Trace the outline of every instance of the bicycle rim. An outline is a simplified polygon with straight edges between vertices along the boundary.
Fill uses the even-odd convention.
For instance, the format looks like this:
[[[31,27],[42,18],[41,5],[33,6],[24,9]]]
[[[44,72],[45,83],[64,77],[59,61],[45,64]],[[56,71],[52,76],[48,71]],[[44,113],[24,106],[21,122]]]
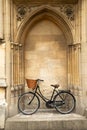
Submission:
[[[27,93],[25,93],[19,97],[18,102],[18,107],[19,111],[26,115],[30,115],[35,113],[38,109],[40,105],[40,101],[38,97],[36,97],[38,96],[33,94],[35,93],[29,92]]]
[[[60,104],[56,105],[55,106],[56,110],[61,113],[63,114],[67,114],[71,112],[75,109],[75,106],[76,102],[74,97],[71,93],[65,92],[61,92],[55,96],[54,101],[55,103],[60,102]]]

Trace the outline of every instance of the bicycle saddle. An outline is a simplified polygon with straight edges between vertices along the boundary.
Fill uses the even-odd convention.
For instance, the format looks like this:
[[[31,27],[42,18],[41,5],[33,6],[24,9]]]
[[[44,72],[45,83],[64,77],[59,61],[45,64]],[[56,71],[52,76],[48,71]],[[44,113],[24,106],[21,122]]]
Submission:
[[[51,85],[52,87],[57,88],[59,87],[59,84],[54,84],[56,85]]]

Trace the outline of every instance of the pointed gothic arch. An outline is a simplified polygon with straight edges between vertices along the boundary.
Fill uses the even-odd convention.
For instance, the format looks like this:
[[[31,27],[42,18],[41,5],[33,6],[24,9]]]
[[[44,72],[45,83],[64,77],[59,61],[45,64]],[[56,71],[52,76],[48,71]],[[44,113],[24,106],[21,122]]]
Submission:
[[[53,8],[49,6],[42,6],[37,9],[33,11],[28,15],[26,16],[20,25],[18,29],[17,36],[16,34],[15,42],[19,44],[20,45],[18,46],[23,45],[22,49],[19,53],[18,51],[19,56],[18,57],[21,57],[20,62],[18,60],[18,63],[20,63],[21,61],[21,65],[17,65],[22,67],[19,67],[20,69],[18,73],[20,74],[15,74],[15,72],[12,74],[15,75],[19,75],[18,79],[22,78],[22,80],[25,74],[24,73],[24,67],[23,62],[24,64],[24,58],[23,60],[24,56],[23,57],[24,53],[24,44],[26,39],[27,34],[34,24],[36,22],[40,21],[40,20],[45,18],[54,23],[60,28],[63,33],[65,37],[68,50],[67,54],[68,58],[67,65],[68,71],[67,75],[69,84],[75,84],[71,82],[74,82],[72,76],[73,67],[74,67],[72,63],[72,58],[74,51],[73,47],[74,43],[73,40],[73,36],[72,32],[73,28],[68,19],[67,21],[67,18],[63,17],[58,11]],[[17,84],[16,82],[19,82],[17,81],[16,80],[16,76],[14,76],[15,78],[15,85],[16,84]],[[15,58],[15,60],[17,60],[16,56],[14,56]],[[73,73],[73,78],[74,76],[74,71]],[[22,75],[21,77],[21,73],[22,71]],[[75,60],[77,60],[76,58]],[[76,71],[78,71],[77,69]]]
[[[11,88],[11,92],[12,91],[16,89],[17,89],[17,91],[24,89],[25,83],[24,79],[25,75],[24,70],[24,52],[24,46],[20,46],[20,44],[24,44],[25,42],[26,37],[27,33],[31,28],[34,24],[35,22],[45,18],[54,23],[59,26],[65,36],[67,44],[68,49],[67,53],[68,51],[67,60],[68,58],[67,66],[66,68],[68,69],[67,73],[68,85],[71,90],[74,89],[75,86],[79,86],[80,85],[79,78],[79,66],[78,68],[79,62],[79,57],[80,51],[79,46],[77,43],[76,45],[74,44],[73,35],[73,27],[69,20],[62,15],[56,10],[52,7],[48,6],[42,6],[37,9],[29,13],[29,15],[27,15],[21,23],[18,29],[18,30],[17,34],[15,38],[15,42],[18,43],[16,46],[15,44],[12,54],[14,57],[13,56],[12,73],[13,81],[12,81],[14,88]],[[17,50],[17,45],[19,44],[18,49]],[[75,62],[75,64],[72,63]],[[21,83],[21,88],[20,86]],[[19,85],[19,90],[18,88]],[[15,63],[16,61],[16,65]],[[15,71],[16,70],[18,71]]]
[[[36,22],[37,20],[42,18],[45,17],[46,17],[51,20],[59,26],[60,26],[61,30],[64,32],[67,42],[68,45],[73,44],[73,35],[72,31],[73,29],[72,25],[67,18],[66,18],[62,15],[56,10],[53,8],[49,6],[43,6],[39,7],[39,8],[35,10],[28,14],[30,15],[26,16],[19,27],[15,40],[15,42],[20,43],[24,44],[22,43],[24,43],[24,39],[27,32],[27,29],[28,31],[30,26],[31,28],[31,26],[35,20]]]

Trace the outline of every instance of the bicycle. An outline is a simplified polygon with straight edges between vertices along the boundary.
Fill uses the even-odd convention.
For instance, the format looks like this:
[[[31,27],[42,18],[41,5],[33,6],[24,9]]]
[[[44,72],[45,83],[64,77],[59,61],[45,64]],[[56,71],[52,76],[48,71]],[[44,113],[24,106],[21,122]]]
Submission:
[[[75,109],[76,104],[76,100],[74,96],[73,95],[69,90],[61,90],[57,89],[59,88],[59,85],[58,84],[54,85],[50,85],[53,87],[54,87],[52,94],[50,98],[51,99],[48,99],[41,93],[39,85],[39,81],[40,82],[45,80],[43,80],[39,79],[35,80],[36,87],[34,84],[34,88],[32,88],[36,90],[33,92],[29,91],[29,92],[24,93],[21,95],[20,96],[18,100],[18,108],[20,112],[26,115],[30,115],[33,114],[39,109],[40,105],[40,101],[39,97],[41,97],[42,100],[46,103],[46,107],[49,108],[54,108],[59,112],[63,114],[67,114],[71,112]],[[27,84],[29,80],[27,78]],[[28,87],[30,87],[29,85],[28,83]]]

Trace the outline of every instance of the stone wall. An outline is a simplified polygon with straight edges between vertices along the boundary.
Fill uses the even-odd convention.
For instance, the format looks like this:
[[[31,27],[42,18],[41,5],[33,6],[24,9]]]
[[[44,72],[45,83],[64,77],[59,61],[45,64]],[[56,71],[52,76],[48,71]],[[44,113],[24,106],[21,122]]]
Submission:
[[[86,25],[87,21],[87,7],[86,9],[87,1],[86,0],[82,0],[84,1],[81,1],[81,17],[82,15],[81,19],[82,23],[81,21],[81,38],[82,36],[81,42],[82,46],[81,53],[81,82],[82,80],[81,84],[83,93],[82,102],[82,109],[86,109],[87,107],[87,100],[86,102],[87,94],[87,23]]]
[[[5,45],[4,42],[1,46],[0,44],[0,79],[6,78],[5,77]]]
[[[41,88],[44,92],[45,96],[50,96],[51,94],[52,89],[50,85],[51,84],[56,84],[56,83],[60,84],[63,89],[67,89],[67,47],[66,40],[63,33],[59,27],[54,23],[48,19],[44,19],[44,17],[42,21],[41,19],[40,21],[35,23],[32,27],[27,34],[26,38],[25,49],[25,60],[24,58],[25,64],[25,78],[33,79],[37,79],[39,78],[44,80],[43,86],[41,86]]]
[[[87,106],[85,102],[85,98],[87,97],[87,73],[86,69],[87,63],[86,64],[87,56],[86,46],[87,39],[86,34],[87,36],[87,21],[86,16],[87,18],[86,0],[79,0],[77,4],[69,5],[68,4],[64,5],[60,4],[61,5],[56,4],[52,5],[34,5],[34,4],[29,6],[25,4],[22,8],[15,5],[9,0],[5,1],[7,2],[3,1],[4,5],[3,15],[4,25],[0,33],[4,35],[0,37],[4,36],[5,44],[0,44],[0,59],[2,59],[0,62],[0,74],[1,72],[0,78],[6,80],[8,88],[6,90],[6,97],[8,104],[7,113],[11,111],[14,112],[14,104],[16,104],[15,109],[17,106],[18,95],[22,93],[22,87],[24,90],[24,86],[21,85],[21,83],[24,84],[24,78],[35,78],[33,79],[39,78],[44,79],[45,82],[41,84],[41,88],[44,93],[45,94],[50,96],[51,91],[50,84],[55,83],[59,83],[65,90],[68,83],[70,89],[71,89],[77,100],[77,112],[83,114],[84,110]],[[43,19],[38,19],[40,17],[36,17],[37,21],[32,17],[37,15],[43,13]],[[30,21],[34,21],[32,26],[30,22]],[[24,10],[24,15],[20,13]],[[25,91],[28,91],[27,86]],[[3,43],[2,40],[1,38],[0,42]],[[59,18],[59,24],[57,22]],[[15,114],[17,113],[17,109],[16,110]],[[23,25],[26,23],[28,25]],[[25,28],[30,28],[28,30]],[[69,14],[70,12],[71,10],[71,14]],[[2,17],[1,13],[0,17]],[[67,45],[67,41],[69,41],[68,43]],[[13,47],[10,46],[13,45]],[[71,60],[71,62],[68,61]],[[25,73],[24,71],[25,68]],[[26,31],[27,30],[27,34]]]
[[[5,114],[5,110],[7,105],[5,97],[5,88],[1,87],[0,88],[0,130],[4,128],[5,119],[6,115]]]
[[[1,42],[0,49],[0,129],[3,129],[4,128],[5,118],[6,117],[5,113],[6,115],[5,111],[7,103],[6,102],[6,95],[5,97],[6,93],[6,84],[5,71],[5,43],[3,42]]]

